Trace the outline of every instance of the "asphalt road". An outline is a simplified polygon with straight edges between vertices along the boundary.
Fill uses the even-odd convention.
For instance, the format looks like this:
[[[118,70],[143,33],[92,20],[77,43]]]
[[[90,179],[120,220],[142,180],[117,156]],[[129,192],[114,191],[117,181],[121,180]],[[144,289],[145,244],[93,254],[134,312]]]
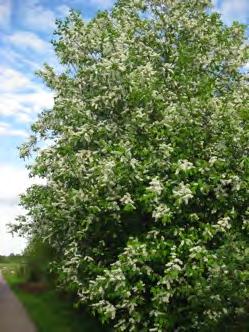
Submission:
[[[23,306],[16,297],[7,284],[3,278],[0,271],[0,332],[36,332],[36,328],[32,322],[29,318]]]

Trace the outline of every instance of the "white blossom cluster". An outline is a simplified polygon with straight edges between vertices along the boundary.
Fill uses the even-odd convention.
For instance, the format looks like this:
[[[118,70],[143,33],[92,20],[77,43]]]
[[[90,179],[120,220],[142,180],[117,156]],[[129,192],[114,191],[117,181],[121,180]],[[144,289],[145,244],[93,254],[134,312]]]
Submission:
[[[168,206],[164,204],[160,204],[160,205],[156,207],[152,214],[152,216],[156,221],[162,219],[162,218],[166,218],[171,216],[171,213],[169,207],[166,207]]]
[[[175,173],[176,175],[180,173],[180,171],[186,172],[194,168],[194,167],[193,163],[192,163],[187,160],[182,160],[178,161],[178,163],[177,168]]]
[[[159,195],[161,194],[163,190],[163,186],[161,182],[158,178],[153,178],[150,182],[150,184],[148,188],[147,189],[153,193],[157,194],[155,195]]]
[[[224,217],[218,220],[216,227],[217,228],[222,231],[225,232],[231,228],[230,217],[228,216],[226,217]]]
[[[185,184],[182,182],[181,182],[178,187],[173,190],[173,194],[177,199],[179,203],[179,204],[184,203],[184,204],[188,204],[189,200],[193,198],[193,194],[190,188],[189,189],[189,184]]]

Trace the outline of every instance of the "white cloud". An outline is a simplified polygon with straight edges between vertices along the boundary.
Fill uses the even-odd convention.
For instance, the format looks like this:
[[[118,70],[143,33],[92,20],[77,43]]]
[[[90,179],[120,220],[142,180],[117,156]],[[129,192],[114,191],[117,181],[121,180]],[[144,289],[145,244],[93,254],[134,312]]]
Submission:
[[[17,236],[13,237],[9,233],[8,229],[7,224],[15,222],[16,216],[25,213],[25,212],[22,208],[18,206],[19,195],[25,192],[26,188],[30,186],[32,183],[36,183],[41,184],[45,182],[39,179],[33,179],[29,178],[28,173],[26,169],[22,167],[18,167],[14,165],[6,164],[0,164],[0,208],[1,212],[0,217],[0,255],[7,255],[11,253],[20,253],[24,249],[26,244],[26,240]]]
[[[34,76],[34,72],[42,68],[44,63],[44,62],[48,63],[59,72],[61,72],[61,67],[62,67],[59,63],[58,59],[53,50],[52,46],[48,42],[46,48],[46,52],[42,53],[32,52],[21,52],[24,50],[20,48],[14,50],[11,43],[7,40],[7,36],[4,39],[5,45],[1,48],[0,46],[0,67],[4,67],[2,66],[6,63],[5,67],[11,68],[15,68],[15,70],[20,70],[23,74],[24,72]]]
[[[217,0],[214,0],[214,3],[219,12],[220,12],[225,23],[230,24],[235,20],[236,20],[242,23],[248,23],[249,17],[249,1],[247,0],[223,0],[219,4]]]
[[[29,108],[24,105],[20,99],[20,95],[13,93],[9,94],[0,94],[0,115],[2,116],[9,117],[13,117],[18,121],[23,122],[27,122],[31,121],[31,118],[29,114]],[[16,99],[18,98],[19,100]]]
[[[63,17],[68,15],[70,8],[68,5],[64,4],[59,5],[53,8],[53,10],[41,4],[41,1],[37,0],[27,0],[22,3],[20,14],[20,17],[22,17],[22,23],[27,27],[34,30],[39,31],[52,32],[56,27],[55,22],[57,17]],[[112,1],[104,1],[97,0],[98,4],[102,2],[107,3]],[[67,2],[72,3],[72,0],[70,1]]]
[[[6,67],[0,66],[0,89],[1,93],[4,91],[15,91],[22,88],[27,88],[31,86],[31,82],[29,78],[22,73],[16,70],[9,67]]]
[[[11,13],[11,1],[9,0],[0,0],[0,26],[4,27],[8,27],[10,25]]]
[[[7,224],[12,223],[15,219],[16,216],[22,214],[23,211],[20,207],[16,206],[0,205],[1,210],[0,221],[0,255],[8,255],[12,253],[16,254],[20,254],[25,248],[27,244],[27,242],[25,238],[20,237],[16,236],[12,236],[9,232]]]
[[[56,18],[54,12],[48,8],[45,7],[40,4],[39,1],[35,0],[26,0],[23,4],[21,8],[22,8],[21,17],[22,15],[23,24],[28,27],[35,30],[42,31],[50,31],[54,30],[55,26],[55,20]]]
[[[66,5],[61,5],[56,7],[56,12],[61,16],[67,16],[69,13],[70,7]]]
[[[17,120],[21,122],[28,122],[32,120],[37,113],[44,109],[53,107],[53,94],[26,76],[21,72],[11,68],[7,67],[0,66],[0,115],[7,117],[13,117]],[[6,127],[4,131],[2,127],[2,134],[6,132]],[[12,131],[12,136],[14,133]],[[16,136],[18,133],[16,131]],[[19,132],[20,136],[22,134]]]
[[[18,206],[18,195],[24,192],[29,184],[29,180],[28,175],[26,170],[12,165],[0,164],[0,207],[1,211],[0,218],[0,255],[7,255],[11,253],[20,253],[24,249],[26,244],[26,240],[22,238],[14,236],[13,238],[8,229],[7,224],[12,223],[15,221],[16,216],[23,213],[23,209]]]
[[[32,121],[39,112],[44,109],[51,108],[53,105],[53,94],[45,90],[38,90],[29,93],[12,93],[0,94],[0,115],[7,117],[13,117],[17,120],[21,122],[28,122]]]
[[[15,129],[11,127],[9,123],[4,122],[0,122],[0,136],[9,136],[24,137],[28,137],[28,133],[26,131],[19,129]]]
[[[24,49],[33,50],[37,52],[44,52],[51,51],[51,47],[50,44],[46,42],[34,33],[33,32],[23,31],[18,31],[13,34],[6,37],[6,40],[13,45],[19,47],[17,48]]]
[[[34,72],[42,67],[41,66],[41,61],[39,56],[37,59],[37,54],[35,54],[34,53],[35,57],[33,57],[33,51],[31,59],[26,57],[20,52],[14,51],[12,45],[8,44],[7,46],[7,44],[3,46],[5,47],[0,48],[0,56],[1,62],[2,64],[6,63],[8,67],[11,67],[23,70],[28,69],[30,73]]]
[[[24,192],[28,185],[29,185],[30,181],[27,170],[23,168],[12,165],[4,164],[0,164],[0,205],[6,204],[10,206],[17,203],[18,199],[18,195]]]

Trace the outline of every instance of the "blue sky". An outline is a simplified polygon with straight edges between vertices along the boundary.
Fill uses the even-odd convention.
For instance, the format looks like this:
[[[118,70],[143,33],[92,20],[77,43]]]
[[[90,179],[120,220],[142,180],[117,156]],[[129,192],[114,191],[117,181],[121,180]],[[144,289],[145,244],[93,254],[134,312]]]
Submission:
[[[22,143],[28,135],[30,125],[42,109],[52,107],[53,103],[53,96],[34,75],[34,71],[40,68],[43,62],[58,66],[55,56],[49,42],[53,38],[52,33],[55,27],[55,18],[61,18],[68,14],[69,8],[79,9],[86,20],[93,17],[97,10],[108,8],[112,5],[113,0],[66,0],[62,1],[56,0],[0,0],[0,143],[0,254],[8,254],[12,252],[18,253],[24,248],[26,241],[16,237],[12,238],[7,231],[6,224],[13,221],[16,215],[23,212],[18,205],[18,195],[31,183],[24,166],[23,162],[19,159],[16,147]],[[223,22],[230,24],[234,19],[244,23],[249,23],[249,0],[213,0],[216,8],[222,15]]]

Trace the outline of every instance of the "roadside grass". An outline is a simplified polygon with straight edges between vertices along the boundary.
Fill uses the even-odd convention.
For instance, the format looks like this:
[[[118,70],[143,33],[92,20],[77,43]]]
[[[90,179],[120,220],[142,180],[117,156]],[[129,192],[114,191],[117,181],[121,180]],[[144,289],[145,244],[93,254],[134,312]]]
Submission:
[[[72,302],[67,297],[60,295],[55,289],[46,289],[40,292],[33,292],[28,291],[23,287],[24,281],[18,274],[18,264],[13,264],[0,264],[0,269],[9,285],[26,309],[30,317],[36,325],[38,332],[106,332],[111,330],[101,326],[99,322],[87,312],[82,309],[78,310],[74,308]]]

